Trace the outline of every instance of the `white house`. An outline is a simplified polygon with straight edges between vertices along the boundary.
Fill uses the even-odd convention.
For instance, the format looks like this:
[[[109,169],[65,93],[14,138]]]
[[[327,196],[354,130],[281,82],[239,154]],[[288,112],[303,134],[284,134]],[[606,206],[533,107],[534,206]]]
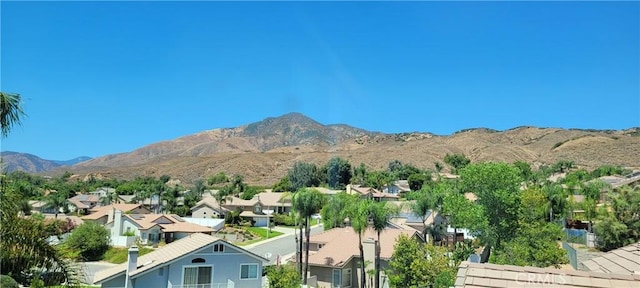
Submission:
[[[130,247],[128,261],[117,266],[97,272],[94,278],[94,284],[99,285],[103,288],[144,288],[148,287],[159,288],[188,288],[192,287],[239,288],[245,288],[262,287],[262,274],[263,266],[268,260],[223,240],[209,235],[197,233],[174,242],[145,255],[138,257],[137,247]]]

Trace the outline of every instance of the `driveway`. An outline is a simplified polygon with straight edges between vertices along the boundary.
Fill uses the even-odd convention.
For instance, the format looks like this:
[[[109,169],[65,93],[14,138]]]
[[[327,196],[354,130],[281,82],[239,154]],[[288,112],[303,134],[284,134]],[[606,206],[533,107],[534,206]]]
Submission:
[[[93,284],[93,279],[96,273],[96,272],[110,268],[119,265],[106,262],[82,262],[80,263],[79,263],[83,269],[84,275],[84,281],[82,282],[89,284]]]

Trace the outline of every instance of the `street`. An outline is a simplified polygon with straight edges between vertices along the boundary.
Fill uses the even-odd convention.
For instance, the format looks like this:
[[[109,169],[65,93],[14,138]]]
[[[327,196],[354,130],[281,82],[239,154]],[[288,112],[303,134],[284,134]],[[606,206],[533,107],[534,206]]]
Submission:
[[[276,239],[264,241],[245,247],[248,250],[256,254],[269,259],[269,263],[266,265],[271,265],[275,264],[279,254],[282,262],[283,262],[285,256],[295,256],[296,248],[295,235],[293,232],[294,228],[280,228],[276,227],[274,230],[285,232],[286,236],[283,235]],[[323,231],[323,227],[320,225],[316,225],[311,228],[311,235],[317,234]]]

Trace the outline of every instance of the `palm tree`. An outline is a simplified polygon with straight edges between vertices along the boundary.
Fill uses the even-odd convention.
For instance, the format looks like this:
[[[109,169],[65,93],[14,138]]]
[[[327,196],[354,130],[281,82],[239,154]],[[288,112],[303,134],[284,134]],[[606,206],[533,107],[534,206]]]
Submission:
[[[303,277],[303,284],[307,285],[307,277],[309,266],[309,255],[310,241],[309,243],[310,235],[310,224],[311,216],[319,212],[326,202],[326,196],[317,190],[308,188],[304,188],[295,193],[297,194],[294,200],[293,206],[295,206],[299,214],[301,219],[304,219],[306,244],[305,251],[305,265]]]
[[[368,223],[369,207],[371,200],[358,199],[356,201],[352,201],[347,213],[351,224],[352,229],[358,234],[358,240],[360,256],[361,264],[361,288],[365,288],[366,276],[366,266],[362,241],[362,237],[364,233],[368,227]]]
[[[0,133],[3,138],[7,137],[11,129],[16,125],[21,125],[21,121],[23,117],[26,117],[21,105],[21,97],[19,94],[13,93],[0,92]]]
[[[2,173],[0,177],[0,274],[10,275],[25,285],[24,273],[33,268],[40,268],[52,272],[61,272],[69,284],[74,285],[79,284],[79,276],[76,271],[81,271],[81,269],[74,269],[69,261],[65,259],[59,251],[47,243],[42,222],[29,218],[18,217],[20,208],[15,204],[20,202],[21,194],[14,192]],[[0,136],[7,137],[13,126],[21,124],[21,118],[25,116],[20,104],[21,98],[18,94],[12,94],[0,92]]]
[[[388,219],[393,215],[397,213],[397,207],[389,205],[385,202],[373,202],[369,207],[369,216],[373,223],[373,227],[377,234],[375,265],[376,274],[375,279],[375,283],[374,287],[379,288],[380,286],[380,235],[382,231],[386,228]]]
[[[227,201],[231,202],[233,198],[232,198],[229,186],[226,186],[221,189],[220,189],[214,194],[212,194],[213,196],[216,200],[219,206],[220,218],[225,218],[226,214],[223,211],[222,206],[223,202],[226,203]]]
[[[63,190],[59,188],[60,189],[56,191],[58,192],[53,192],[49,194],[46,198],[47,206],[50,208],[54,208],[55,210],[55,215],[54,217],[56,220],[59,213],[61,208],[63,208],[67,205],[68,193]]]
[[[423,225],[422,237],[426,240],[427,227],[425,222],[429,212],[437,208],[437,200],[435,196],[427,191],[422,191],[416,200],[410,206],[411,211],[416,215],[420,217]]]

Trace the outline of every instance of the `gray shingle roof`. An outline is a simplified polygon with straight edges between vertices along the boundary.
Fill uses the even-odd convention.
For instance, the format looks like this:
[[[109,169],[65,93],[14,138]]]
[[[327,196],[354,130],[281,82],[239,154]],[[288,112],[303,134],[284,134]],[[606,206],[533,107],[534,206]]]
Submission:
[[[640,274],[640,242],[607,252],[600,256],[581,262],[580,265],[581,269],[588,271],[619,274]],[[639,283],[637,287],[640,287]]]
[[[137,258],[138,268],[129,275],[133,276],[145,272],[173,261],[184,256],[199,250],[218,241],[224,241],[220,238],[200,233],[194,233],[194,234],[171,243],[150,253],[141,256]],[[111,268],[97,272],[94,278],[94,283],[99,284],[122,273],[125,273],[128,264],[126,262]],[[249,255],[251,255],[265,262],[269,261],[268,260],[225,241],[225,243],[238,249],[244,251]]]
[[[522,267],[520,266],[491,264],[487,263],[472,263],[464,261],[460,264],[457,276],[455,282],[455,287],[492,287],[496,288],[519,287],[589,287],[614,288],[631,287],[636,288],[640,287],[640,275],[630,275],[610,274],[595,272],[588,272],[572,270],[563,270],[551,268]]]

